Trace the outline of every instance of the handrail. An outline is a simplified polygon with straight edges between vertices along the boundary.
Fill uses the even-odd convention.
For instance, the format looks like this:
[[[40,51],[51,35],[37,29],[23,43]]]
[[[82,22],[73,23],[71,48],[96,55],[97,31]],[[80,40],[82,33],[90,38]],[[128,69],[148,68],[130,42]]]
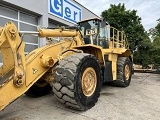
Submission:
[[[110,29],[110,39],[109,37],[110,41],[114,42],[113,43],[111,47],[114,48],[124,48],[129,49],[129,46],[127,38],[124,32],[122,31],[120,31],[113,27],[109,27]]]

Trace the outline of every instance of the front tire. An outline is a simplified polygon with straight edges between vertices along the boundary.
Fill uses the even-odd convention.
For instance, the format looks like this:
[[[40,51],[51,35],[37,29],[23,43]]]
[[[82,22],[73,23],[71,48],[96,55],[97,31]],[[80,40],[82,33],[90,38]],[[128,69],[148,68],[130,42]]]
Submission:
[[[44,80],[43,79],[39,79],[36,83],[33,84],[25,94],[28,96],[36,98],[49,94],[52,89],[52,88],[49,83],[48,83]]]
[[[86,110],[92,108],[98,100],[98,99],[100,95],[101,87],[100,66],[98,61],[93,55],[82,53],[77,53],[69,56],[60,61],[58,66],[56,67],[55,78],[53,85],[53,90],[55,95],[59,101],[70,107],[74,108],[78,110]]]

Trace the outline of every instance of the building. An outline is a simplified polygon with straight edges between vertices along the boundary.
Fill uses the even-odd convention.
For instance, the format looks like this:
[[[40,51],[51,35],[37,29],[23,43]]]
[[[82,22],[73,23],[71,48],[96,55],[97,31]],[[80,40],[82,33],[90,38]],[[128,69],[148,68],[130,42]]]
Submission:
[[[73,25],[77,23],[78,21],[94,17],[98,17],[98,16],[74,0],[1,0],[0,3],[0,26],[4,26],[6,22],[11,21],[15,23],[19,31],[36,31],[38,25],[45,27],[53,27],[60,26]],[[23,42],[24,40],[26,44],[25,48],[25,52],[26,54],[34,49],[38,47],[46,44],[46,43],[45,39],[40,39],[36,36],[26,35],[23,36]]]

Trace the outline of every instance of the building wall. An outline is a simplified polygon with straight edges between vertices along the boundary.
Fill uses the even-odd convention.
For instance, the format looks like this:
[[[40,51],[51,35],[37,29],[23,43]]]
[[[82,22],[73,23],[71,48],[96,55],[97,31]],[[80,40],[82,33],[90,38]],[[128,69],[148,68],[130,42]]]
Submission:
[[[39,23],[43,25],[45,26],[43,27],[47,27],[48,25],[46,21],[48,21],[48,18],[58,21],[61,23],[63,23],[67,25],[73,25],[73,24],[69,22],[55,16],[50,14],[48,14],[48,0],[22,0],[24,1],[18,0],[2,0],[0,3],[5,4],[7,4],[12,7],[18,8],[20,10],[32,13],[33,15],[33,13],[39,16],[44,17],[40,19]],[[69,0],[72,2],[76,4],[80,7],[81,7],[82,11],[82,20],[94,17],[99,17],[93,13],[89,10],[74,0]]]
[[[11,21],[15,23],[19,31],[35,31],[37,30],[37,26],[39,25],[43,27],[51,27],[69,25],[74,25],[75,23],[68,21],[62,18],[60,18],[54,15],[49,13],[49,4],[48,4],[50,0],[1,0],[0,3],[0,26],[4,26],[5,23],[9,21]],[[40,38],[33,36],[25,35],[24,34],[23,39],[26,43],[26,45],[25,50],[26,54],[34,49],[38,47],[46,44],[46,43],[45,39]],[[82,9],[81,10],[82,16],[81,15],[82,20],[95,17],[99,17],[93,13],[89,10],[74,0],[62,0],[64,1],[68,1],[72,4],[77,6]],[[57,1],[62,1],[60,0],[54,0]]]

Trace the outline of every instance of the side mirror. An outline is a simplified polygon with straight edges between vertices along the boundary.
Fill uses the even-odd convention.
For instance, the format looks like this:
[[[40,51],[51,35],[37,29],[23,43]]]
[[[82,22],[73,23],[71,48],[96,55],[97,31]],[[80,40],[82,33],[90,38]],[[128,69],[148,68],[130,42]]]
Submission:
[[[102,18],[101,22],[101,26],[102,28],[106,26],[106,19],[104,18]]]

